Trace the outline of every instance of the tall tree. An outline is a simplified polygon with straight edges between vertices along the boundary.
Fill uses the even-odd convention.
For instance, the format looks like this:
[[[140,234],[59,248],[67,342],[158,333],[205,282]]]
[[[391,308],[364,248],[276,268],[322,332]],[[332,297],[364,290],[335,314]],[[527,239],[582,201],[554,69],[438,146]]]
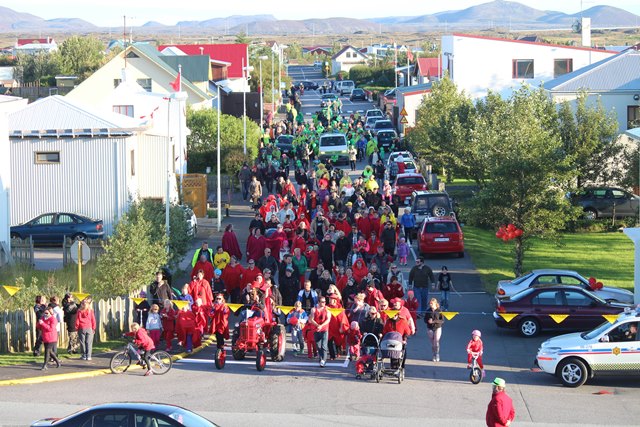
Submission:
[[[104,49],[105,47],[101,41],[94,37],[72,36],[64,41],[61,45],[57,53],[63,74],[74,75],[78,77],[78,83],[84,80],[103,65],[105,60]]]

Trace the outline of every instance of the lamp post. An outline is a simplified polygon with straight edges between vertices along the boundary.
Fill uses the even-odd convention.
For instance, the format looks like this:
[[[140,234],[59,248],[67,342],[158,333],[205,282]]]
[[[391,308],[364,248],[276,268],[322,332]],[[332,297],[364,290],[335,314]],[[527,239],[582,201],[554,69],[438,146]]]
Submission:
[[[263,115],[264,107],[263,109],[264,100],[263,91],[262,68],[262,61],[268,59],[268,57],[266,56],[260,56],[258,57],[259,63],[259,75],[260,79],[259,83],[260,105],[260,129],[263,129]]]
[[[217,139],[217,231],[220,232],[221,230],[221,199],[222,195],[221,190],[221,161],[220,148],[221,150],[220,133],[221,126],[220,122],[221,118],[220,93],[220,86],[221,85],[217,84]]]
[[[275,115],[275,100],[274,79],[274,53],[272,50],[271,59],[271,92],[272,104],[272,108],[271,110],[273,115]]]
[[[247,85],[246,72],[244,58],[242,58],[242,65],[243,87],[243,128],[244,142],[243,146],[244,148],[243,150],[245,157],[247,153],[247,142],[246,119],[246,93]]]

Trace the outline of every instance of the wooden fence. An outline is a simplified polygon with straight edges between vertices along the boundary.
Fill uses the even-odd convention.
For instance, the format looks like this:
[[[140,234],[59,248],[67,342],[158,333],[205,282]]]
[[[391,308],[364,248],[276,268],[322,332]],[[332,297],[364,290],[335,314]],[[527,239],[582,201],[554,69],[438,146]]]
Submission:
[[[11,312],[7,311],[0,312],[0,352],[5,353],[32,351],[36,336],[36,318],[33,309],[24,311],[20,310]],[[95,339],[97,343],[119,338],[124,331],[128,331],[130,324],[133,320],[133,301],[128,298],[115,297],[111,299],[98,301],[93,304],[96,320],[96,332]],[[68,341],[68,336],[65,323],[61,323],[60,327],[59,340],[58,344],[60,349],[66,349]]]
[[[34,266],[34,248],[33,241],[31,237],[27,239],[11,238],[11,253],[13,260],[17,263],[22,263]]]

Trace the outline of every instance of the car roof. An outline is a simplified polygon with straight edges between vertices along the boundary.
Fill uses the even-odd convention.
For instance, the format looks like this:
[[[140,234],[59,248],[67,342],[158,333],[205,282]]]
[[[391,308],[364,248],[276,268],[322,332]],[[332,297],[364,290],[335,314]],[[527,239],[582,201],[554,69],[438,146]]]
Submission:
[[[415,195],[413,196],[429,195],[433,194],[449,196],[447,192],[446,191],[434,190],[414,190],[413,194]]]
[[[449,215],[439,217],[433,216],[429,216],[425,217],[424,221],[427,222],[453,222],[458,223],[458,222],[455,216]]]
[[[402,173],[397,175],[397,178],[406,177],[415,177],[417,176],[425,178],[420,174],[418,173]]]
[[[378,109],[370,109],[366,111],[365,114],[371,112],[378,112],[382,113],[382,110]]]
[[[538,274],[555,274],[572,275],[576,275],[583,276],[578,273],[578,272],[570,270],[556,269],[536,269],[531,271],[533,272],[531,273]]]
[[[328,133],[322,133],[320,137],[335,136],[341,136],[346,138],[345,135],[339,132],[330,132],[332,133],[326,132]]]
[[[381,119],[377,121],[380,122],[387,122],[391,123],[391,120],[387,119]]]
[[[162,403],[146,402],[113,402],[111,403],[107,403],[95,405],[86,409],[101,409],[99,410],[108,409],[118,409],[141,410],[152,410],[160,412],[164,414],[169,414],[178,410],[188,411],[186,409],[176,405]]]

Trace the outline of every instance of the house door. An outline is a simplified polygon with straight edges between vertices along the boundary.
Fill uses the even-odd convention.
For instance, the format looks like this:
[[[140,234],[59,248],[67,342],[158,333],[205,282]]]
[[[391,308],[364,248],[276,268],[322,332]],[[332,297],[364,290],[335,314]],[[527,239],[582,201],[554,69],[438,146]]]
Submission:
[[[207,178],[205,174],[183,174],[183,203],[191,206],[197,218],[202,218],[207,216]]]

